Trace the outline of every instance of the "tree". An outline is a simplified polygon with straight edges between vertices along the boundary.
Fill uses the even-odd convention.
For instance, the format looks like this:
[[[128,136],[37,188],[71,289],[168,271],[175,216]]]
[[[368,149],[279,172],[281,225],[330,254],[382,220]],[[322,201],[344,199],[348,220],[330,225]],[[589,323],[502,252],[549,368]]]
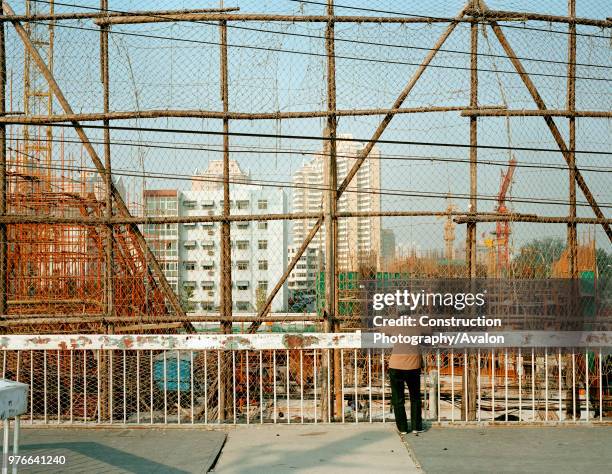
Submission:
[[[256,290],[256,309],[258,313],[262,310],[264,306],[267,299],[267,294],[266,296],[267,291],[266,288],[262,287],[263,286],[258,286]]]
[[[612,253],[608,253],[600,248],[596,250],[596,260],[598,279],[598,288],[601,295],[605,298],[612,297]]]
[[[185,286],[182,290],[180,301],[181,306],[184,312],[192,312],[195,308],[195,304],[192,300],[194,293],[194,288],[190,286]]]
[[[512,262],[514,273],[517,276],[525,278],[547,278],[551,276],[553,262],[559,259],[565,247],[565,242],[560,238],[555,238],[549,237],[542,239],[537,239],[530,242],[521,247],[519,254]]]

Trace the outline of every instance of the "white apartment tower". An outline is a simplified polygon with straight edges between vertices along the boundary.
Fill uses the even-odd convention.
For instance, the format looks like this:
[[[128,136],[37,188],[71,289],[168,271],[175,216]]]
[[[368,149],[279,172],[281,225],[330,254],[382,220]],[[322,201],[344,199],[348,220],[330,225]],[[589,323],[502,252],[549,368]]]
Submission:
[[[192,313],[218,312],[220,303],[219,283],[221,274],[220,224],[211,222],[176,224],[146,224],[143,230],[170,284],[181,298],[186,311]],[[287,266],[288,231],[286,221],[257,221],[255,216],[253,221],[240,221],[231,223],[232,293],[233,307],[236,312],[255,313]],[[221,183],[217,187],[218,162],[213,161],[207,170],[194,176],[190,190],[165,189],[161,190],[144,190],[146,215],[166,215],[186,216],[221,215],[223,208],[223,191]],[[237,162],[232,160],[229,165],[233,182],[230,186],[230,210],[232,214],[282,214],[287,212],[287,199],[283,189],[249,184],[249,176],[240,170]],[[286,311],[287,299],[286,288],[282,287],[272,306],[273,311]]]
[[[381,232],[380,217],[353,217],[338,219],[338,271],[356,271],[362,261],[374,259],[378,261],[380,257]],[[353,212],[380,211],[380,150],[375,146],[348,187],[339,200],[337,208],[339,212]],[[293,211],[297,213],[304,212],[319,212],[323,210],[325,157],[323,153],[304,165],[296,172],[293,180]],[[338,185],[342,182],[354,164],[364,144],[352,140],[351,134],[341,134],[337,140],[337,171]],[[315,223],[313,218],[293,222],[293,246],[299,246]],[[325,231],[322,227],[310,246],[322,255],[325,245]]]

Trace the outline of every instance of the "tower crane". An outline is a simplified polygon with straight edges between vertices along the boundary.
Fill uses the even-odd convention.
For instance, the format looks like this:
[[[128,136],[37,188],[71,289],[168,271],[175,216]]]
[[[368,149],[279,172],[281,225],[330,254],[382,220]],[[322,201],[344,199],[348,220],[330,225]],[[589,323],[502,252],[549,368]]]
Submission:
[[[500,275],[509,268],[510,256],[509,246],[510,224],[508,221],[498,221],[496,224],[496,229],[491,233],[495,235],[495,243],[497,254],[496,262],[497,266],[496,273]],[[500,187],[497,198],[496,212],[501,215],[509,213],[506,204],[506,197],[513,178],[516,165],[516,159],[511,154],[506,171],[501,171]]]
[[[456,225],[453,219],[453,212],[457,211],[458,207],[451,202],[449,193],[448,200],[448,205],[446,211],[446,216],[438,216],[438,218],[445,218],[444,230],[445,252],[445,259],[449,262],[454,259],[454,251],[455,229]]]

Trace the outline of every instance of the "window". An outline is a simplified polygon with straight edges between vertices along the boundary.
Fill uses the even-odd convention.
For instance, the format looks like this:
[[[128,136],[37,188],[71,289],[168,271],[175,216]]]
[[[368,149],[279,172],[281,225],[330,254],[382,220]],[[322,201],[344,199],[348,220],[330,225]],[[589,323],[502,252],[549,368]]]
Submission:
[[[188,222],[183,224],[184,228],[192,229],[197,227],[195,226],[198,225],[194,222]]]
[[[208,250],[214,249],[215,245],[214,241],[210,240],[206,240],[202,242],[202,248]]]
[[[210,208],[214,207],[214,200],[204,200],[202,203],[202,207],[205,208]]]
[[[261,250],[266,250],[268,247],[268,241],[266,240],[259,240],[258,243],[258,249]]]
[[[249,241],[236,241],[236,248],[239,250],[248,250],[249,246]]]
[[[196,246],[196,241],[194,240],[184,241],[184,247],[187,248],[195,248]]]
[[[185,270],[190,271],[192,271],[196,269],[196,262],[192,261],[186,261],[188,262],[184,262],[184,264]]]
[[[247,311],[249,310],[251,305],[250,304],[248,301],[237,301],[236,304],[236,309],[239,311]]]
[[[209,229],[209,228],[213,228],[215,224],[213,223],[215,222],[203,222],[201,223],[202,227]]]
[[[247,261],[238,261],[237,264],[237,269],[240,270],[248,270],[249,262]]]
[[[210,270],[214,268],[214,262],[212,261],[204,261],[202,264],[202,269],[206,270]]]
[[[145,231],[155,237],[164,239],[165,238],[175,238],[178,236],[179,224],[153,224],[148,227],[146,226],[144,227]]]
[[[266,260],[259,260],[258,263],[258,269],[261,270],[268,270],[268,261]]]
[[[249,201],[247,200],[237,200],[236,203],[236,208],[242,210],[248,209],[249,207]]]
[[[257,225],[257,228],[261,230],[266,230],[268,227],[268,222],[266,221],[259,221]]]
[[[165,262],[161,261],[163,262],[159,262],[161,267],[164,274],[167,278],[177,278],[178,276],[178,262]]]
[[[249,222],[245,221],[239,221],[241,222],[237,222],[236,227],[239,229],[247,229],[249,226]]]
[[[214,288],[214,281],[202,281],[201,283],[202,289],[206,290],[210,290]]]
[[[259,201],[258,199],[258,209],[261,210],[267,210],[268,208],[268,204],[267,200],[260,199]]]
[[[266,293],[268,288],[268,281],[258,281],[257,286],[257,290],[262,292]]]
[[[238,281],[236,284],[236,288],[239,290],[247,290],[249,287],[249,282],[247,281]]]
[[[195,290],[196,286],[196,282],[194,281],[184,281],[183,284],[183,288],[186,290]]]
[[[146,215],[177,215],[177,205],[178,201],[176,197],[159,197],[156,196],[152,197],[146,197]]]
[[[187,209],[193,209],[196,207],[197,203],[195,200],[184,200],[183,202],[183,206]]]
[[[203,311],[213,311],[214,309],[214,302],[212,301],[202,301],[201,306]]]

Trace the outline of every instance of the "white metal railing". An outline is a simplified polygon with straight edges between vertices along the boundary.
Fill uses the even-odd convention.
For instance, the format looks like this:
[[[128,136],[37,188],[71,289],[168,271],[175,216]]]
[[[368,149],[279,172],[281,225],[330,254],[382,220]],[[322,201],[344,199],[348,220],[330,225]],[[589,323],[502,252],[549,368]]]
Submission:
[[[387,422],[393,419],[386,363],[390,349],[362,349],[361,333],[325,334],[164,335],[8,335],[1,340],[3,377],[29,384],[29,412],[22,417],[32,423],[139,424],[260,423]],[[470,356],[475,364],[476,422],[605,422],[605,411],[610,412],[610,356],[596,348],[566,349],[503,348],[468,351],[463,348],[425,352],[421,387],[425,419],[435,422],[464,423],[467,416],[460,406],[467,386]],[[336,406],[334,419],[325,407]]]

